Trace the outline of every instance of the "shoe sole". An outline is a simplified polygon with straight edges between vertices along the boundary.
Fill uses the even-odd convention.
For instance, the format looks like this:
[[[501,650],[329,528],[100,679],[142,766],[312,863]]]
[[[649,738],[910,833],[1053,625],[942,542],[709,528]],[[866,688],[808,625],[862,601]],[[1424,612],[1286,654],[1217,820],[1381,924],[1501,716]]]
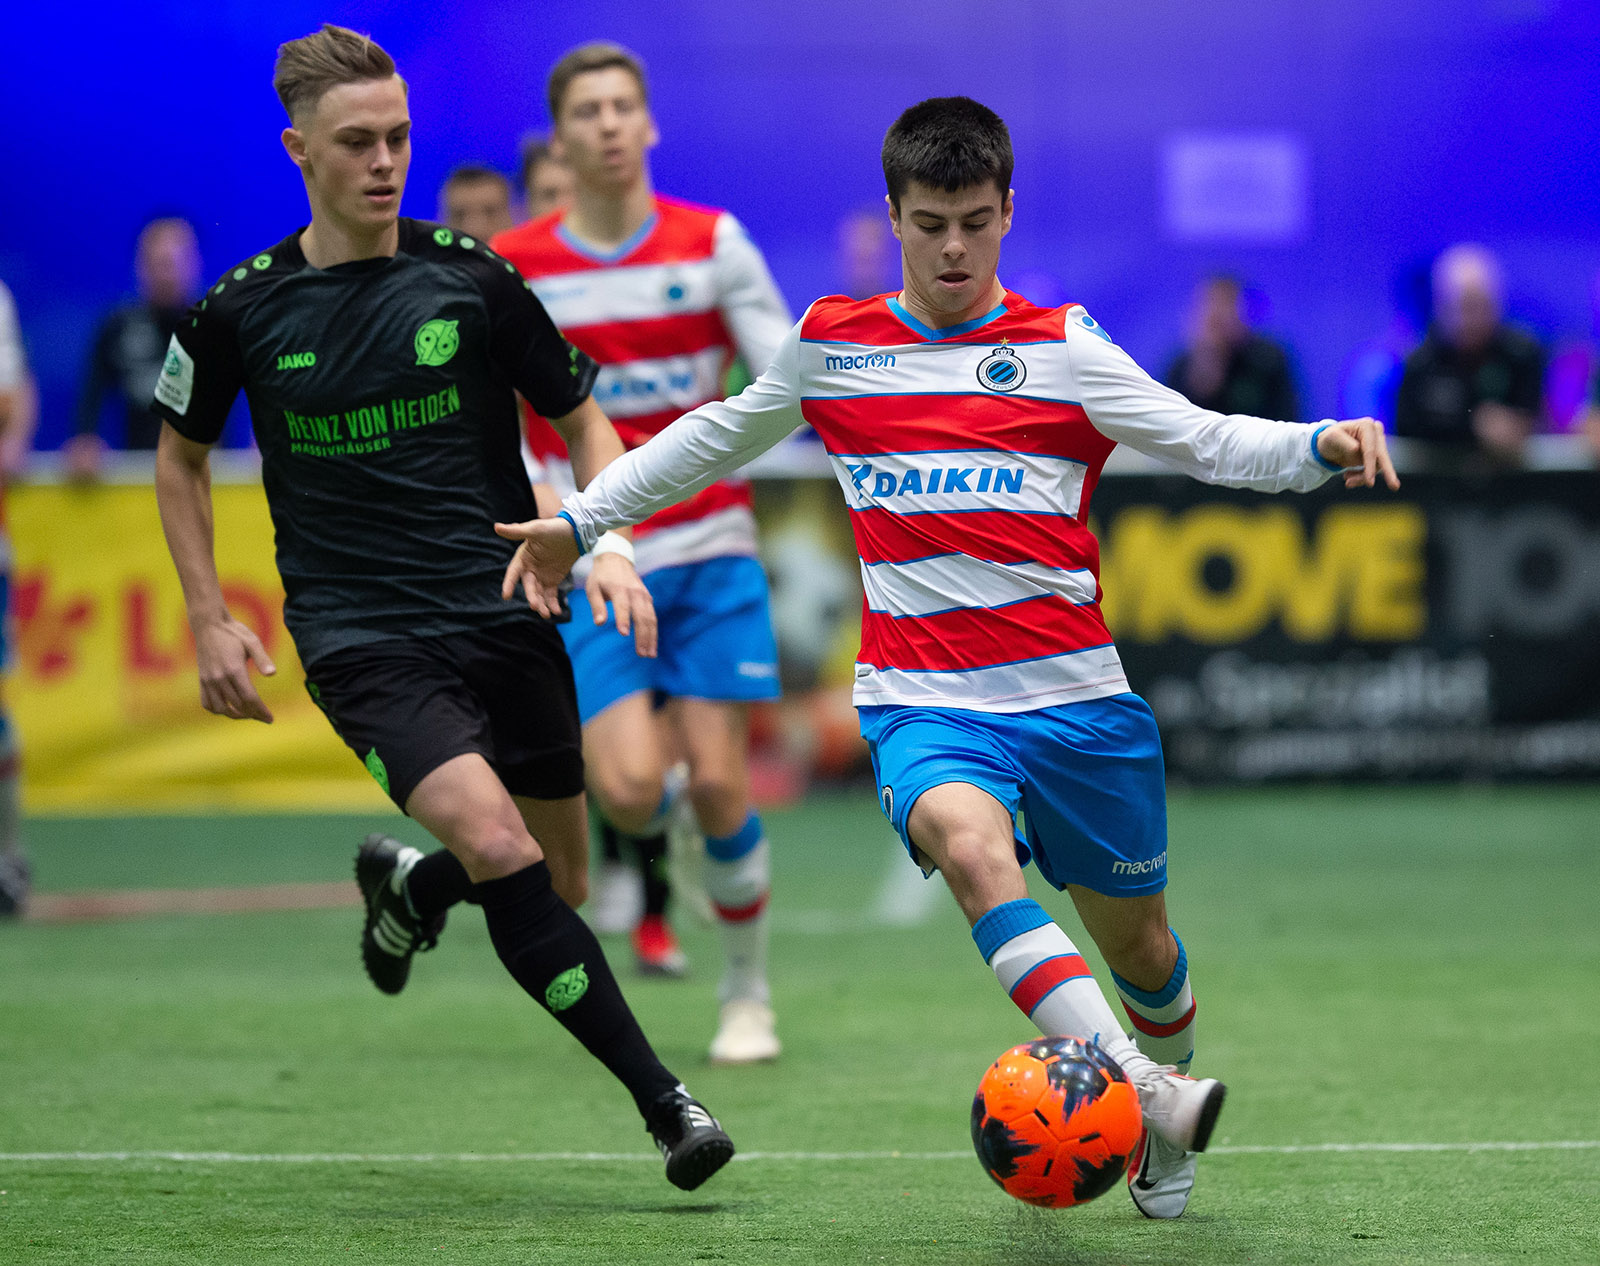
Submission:
[[[730,1067],[772,1062],[777,1060],[781,1054],[781,1045],[768,1052],[764,1052],[759,1054],[733,1057],[712,1055],[708,1057],[709,1064],[714,1067]]]
[[[687,963],[676,965],[666,965],[642,960],[637,960],[637,970],[640,975],[661,978],[681,979],[686,977],[690,971]]]
[[[1135,1152],[1131,1158],[1127,1176],[1127,1186],[1132,1203],[1143,1217],[1150,1220],[1172,1220],[1181,1216],[1186,1210],[1189,1196],[1185,1196],[1183,1204],[1175,1213],[1156,1213],[1141,1201],[1141,1176],[1148,1159],[1151,1144],[1149,1132],[1145,1131]]]
[[[1202,1106],[1197,1124],[1194,1138],[1187,1150],[1202,1154],[1206,1150],[1226,1096],[1226,1086],[1219,1082],[1214,1087]]]
[[[687,1153],[679,1157],[667,1167],[666,1176],[673,1185],[683,1190],[695,1190],[714,1175],[730,1161],[735,1153],[734,1143],[727,1135],[718,1133],[709,1136]]]

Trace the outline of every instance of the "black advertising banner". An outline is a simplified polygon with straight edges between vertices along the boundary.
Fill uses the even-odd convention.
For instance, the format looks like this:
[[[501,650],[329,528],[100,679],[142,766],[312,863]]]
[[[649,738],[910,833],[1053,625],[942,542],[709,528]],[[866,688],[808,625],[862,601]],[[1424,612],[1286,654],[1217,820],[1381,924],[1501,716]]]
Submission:
[[[1213,488],[1176,476],[1107,476],[1094,494],[1092,521],[1101,542],[1104,610],[1134,688],[1147,698],[1161,724],[1170,774],[1204,782],[1319,777],[1523,777],[1600,775],[1600,472],[1564,471],[1509,474],[1481,479],[1410,474],[1400,492],[1346,491],[1336,482],[1308,496],[1271,496]]]

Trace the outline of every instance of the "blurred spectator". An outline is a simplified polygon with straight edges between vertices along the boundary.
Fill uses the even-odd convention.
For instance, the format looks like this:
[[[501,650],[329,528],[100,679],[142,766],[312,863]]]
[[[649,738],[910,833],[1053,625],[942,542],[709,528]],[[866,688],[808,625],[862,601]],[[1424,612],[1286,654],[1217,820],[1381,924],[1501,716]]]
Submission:
[[[1228,414],[1243,414],[1283,421],[1299,421],[1298,396],[1287,353],[1281,346],[1253,330],[1245,314],[1244,289],[1237,278],[1219,274],[1205,279],[1194,293],[1189,346],[1170,365],[1164,381],[1200,407]]]
[[[528,138],[524,143],[521,156],[521,174],[526,214],[529,219],[537,219],[569,206],[574,196],[574,178],[569,167],[553,156],[546,140],[537,136]]]
[[[463,165],[455,168],[447,177],[439,191],[437,219],[456,231],[486,244],[495,235],[512,227],[516,221],[513,209],[513,191],[509,180],[500,172],[482,165]]]
[[[31,873],[20,841],[19,753],[5,697],[0,693],[0,918],[20,916],[26,906]],[[22,424],[31,402],[30,380],[15,308],[9,290],[0,282],[0,446],[4,446],[11,430]],[[9,662],[9,635],[10,547],[3,530],[0,526],[0,670]]]
[[[1440,254],[1433,268],[1434,321],[1424,342],[1408,358],[1397,402],[1395,433],[1469,451],[1474,448],[1497,462],[1518,461],[1540,410],[1545,357],[1535,339],[1503,322],[1503,280],[1498,260],[1484,246],[1459,243]]]
[[[201,261],[193,227],[184,219],[164,218],[148,223],[138,237],[135,266],[139,298],[108,313],[97,330],[81,391],[74,434],[65,447],[66,473],[73,479],[97,478],[107,446],[147,451],[155,448],[162,424],[150,406],[171,337],[201,286]],[[106,396],[114,392],[119,405],[120,421],[104,435],[100,429]]]
[[[886,206],[863,206],[849,213],[839,222],[837,237],[840,280],[845,294],[854,299],[863,299],[900,290],[902,283],[900,245],[893,235]]]

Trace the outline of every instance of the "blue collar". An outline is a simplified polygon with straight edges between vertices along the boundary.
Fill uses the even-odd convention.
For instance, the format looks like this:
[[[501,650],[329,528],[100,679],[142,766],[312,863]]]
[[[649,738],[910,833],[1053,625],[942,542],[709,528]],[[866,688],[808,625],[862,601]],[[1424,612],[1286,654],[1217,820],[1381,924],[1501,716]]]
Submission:
[[[659,217],[654,211],[636,232],[614,249],[603,251],[587,243],[568,230],[564,221],[557,224],[555,232],[559,239],[570,249],[586,258],[602,263],[614,263],[627,256],[647,238],[657,225]]]
[[[926,325],[910,314],[894,296],[886,298],[887,307],[897,319],[927,341],[939,341],[962,335],[978,329],[1002,316],[1006,310],[1003,302],[981,317],[954,326],[935,329]]]

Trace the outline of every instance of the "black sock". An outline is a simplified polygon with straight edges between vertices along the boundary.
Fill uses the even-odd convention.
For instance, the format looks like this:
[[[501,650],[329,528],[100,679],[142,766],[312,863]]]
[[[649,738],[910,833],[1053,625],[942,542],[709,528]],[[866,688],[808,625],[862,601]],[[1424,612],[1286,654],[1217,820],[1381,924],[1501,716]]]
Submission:
[[[670,886],[666,872],[667,837],[663,832],[649,837],[624,836],[625,841],[635,850],[643,883],[644,911],[645,916],[665,916],[670,895]]]
[[[412,912],[420,921],[429,921],[458,902],[474,902],[473,884],[461,862],[447,850],[440,849],[419,860],[407,875],[403,887]]]
[[[602,861],[608,863],[620,863],[622,858],[619,833],[602,819],[599,824],[600,848]]]
[[[585,923],[552,890],[547,864],[542,860],[511,875],[475,885],[494,947],[510,974],[627,1087],[643,1116],[658,1096],[673,1089],[679,1080],[661,1064],[627,1005],[596,938]]]

